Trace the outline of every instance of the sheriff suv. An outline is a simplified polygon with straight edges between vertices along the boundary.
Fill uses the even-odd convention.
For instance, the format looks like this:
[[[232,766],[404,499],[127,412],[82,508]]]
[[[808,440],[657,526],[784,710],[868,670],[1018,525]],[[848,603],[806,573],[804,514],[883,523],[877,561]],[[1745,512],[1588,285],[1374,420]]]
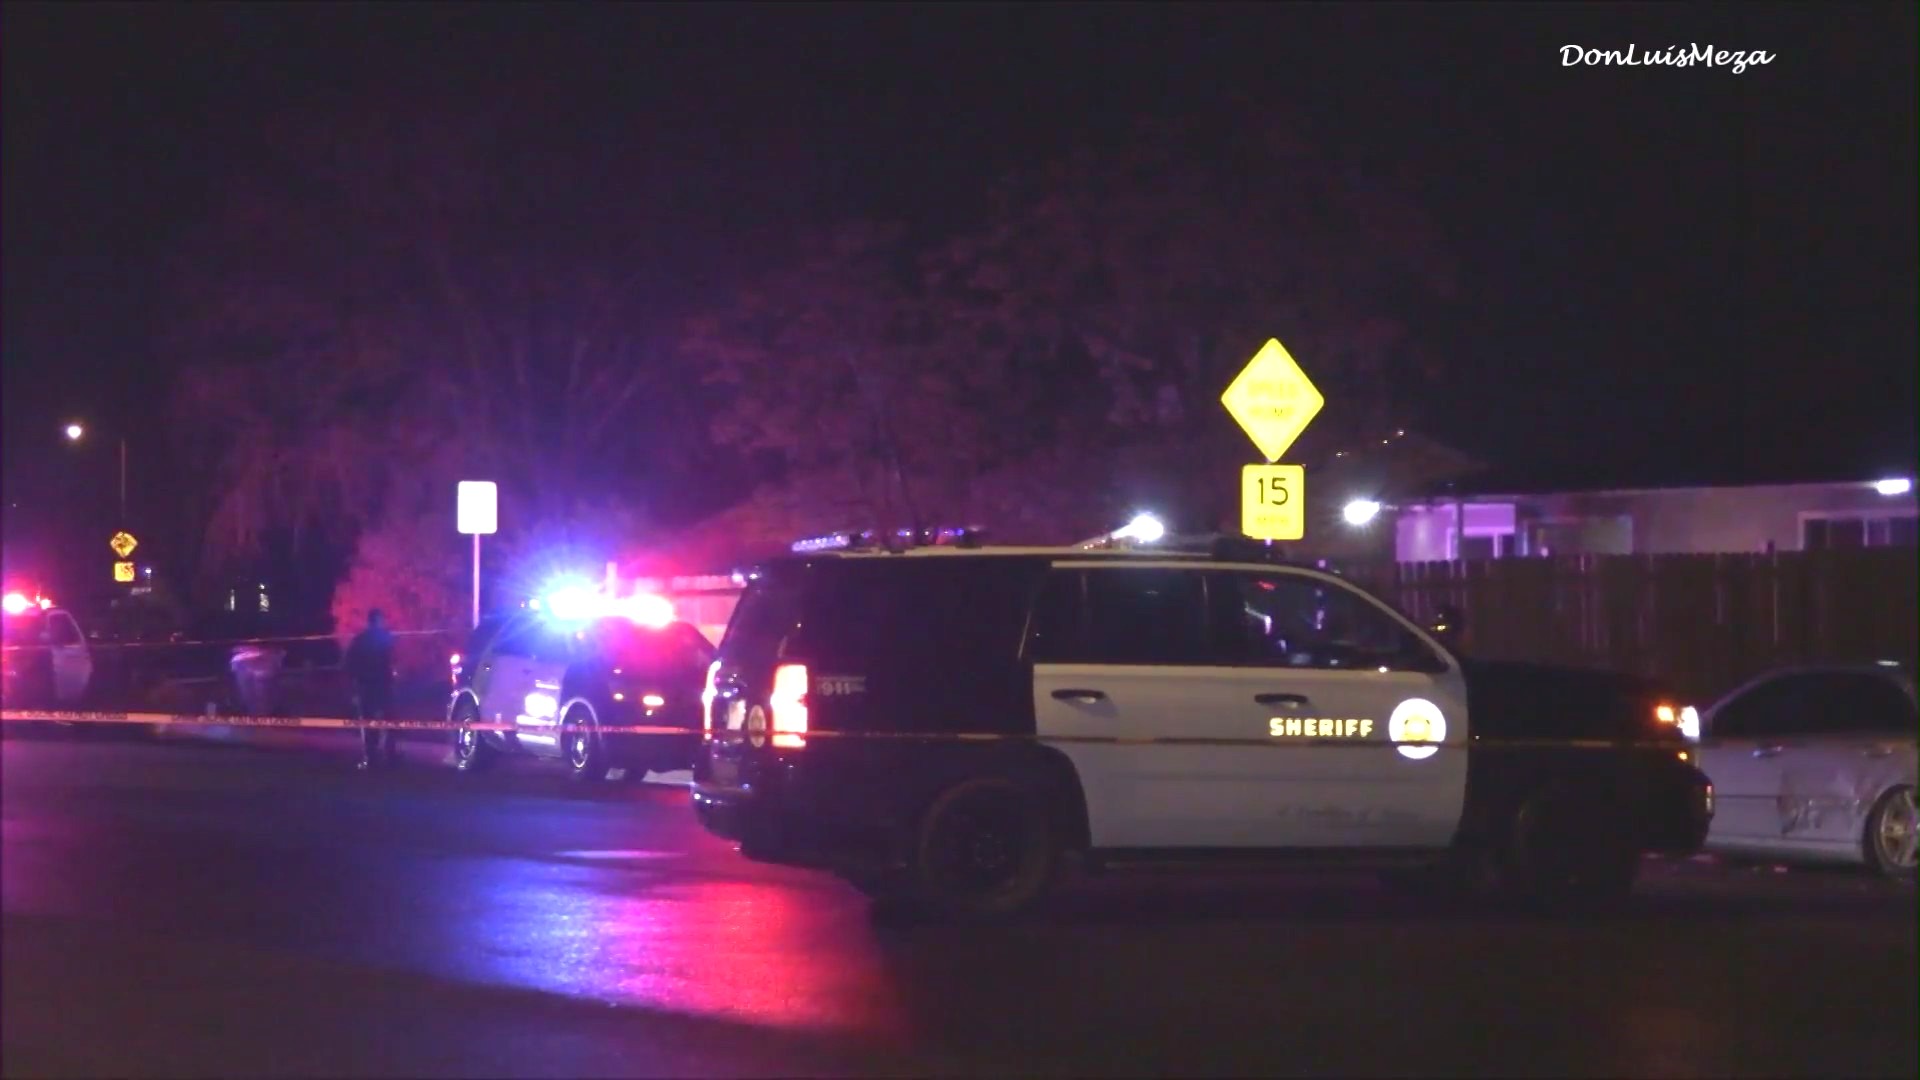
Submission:
[[[566,621],[531,611],[482,621],[455,666],[449,720],[456,725],[454,762],[463,772],[483,769],[505,752],[561,759],[573,775],[591,779],[618,779],[625,770],[675,770],[688,768],[699,745],[700,686],[715,650],[693,626],[682,621],[643,622],[617,615]],[[679,728],[685,735],[603,733],[603,729],[627,727]],[[508,724],[511,730],[479,730],[465,725]]]
[[[1648,684],[1608,674],[1465,661],[1392,607],[1334,574],[1263,561],[1248,545],[1218,541],[1184,550],[999,549],[958,544],[871,551],[858,536],[805,542],[752,577],[723,639],[706,688],[706,749],[696,763],[693,805],[700,821],[751,859],[828,869],[873,896],[975,917],[1009,914],[1039,901],[1063,869],[1238,856],[1377,870],[1400,882],[1457,892],[1494,886],[1549,904],[1622,898],[1630,890],[1642,853],[1694,853],[1704,841],[1713,796],[1674,720],[1681,707]]]

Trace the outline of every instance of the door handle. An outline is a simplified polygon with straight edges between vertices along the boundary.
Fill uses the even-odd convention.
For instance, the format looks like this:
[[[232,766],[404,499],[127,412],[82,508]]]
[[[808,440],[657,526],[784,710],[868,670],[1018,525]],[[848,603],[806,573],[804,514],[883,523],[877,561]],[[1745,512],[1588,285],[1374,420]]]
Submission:
[[[1091,704],[1106,700],[1106,696],[1103,691],[1092,689],[1059,689],[1053,691],[1051,695],[1054,699],[1082,704]]]
[[[1306,707],[1310,701],[1303,695],[1288,693],[1261,693],[1254,696],[1255,703],[1266,705],[1273,705],[1299,708]]]
[[[1881,758],[1890,756],[1894,752],[1890,746],[1871,746],[1861,751],[1862,756],[1870,758]]]
[[[1767,758],[1776,756],[1783,752],[1784,747],[1780,745],[1763,745],[1755,748],[1752,752],[1753,758]]]

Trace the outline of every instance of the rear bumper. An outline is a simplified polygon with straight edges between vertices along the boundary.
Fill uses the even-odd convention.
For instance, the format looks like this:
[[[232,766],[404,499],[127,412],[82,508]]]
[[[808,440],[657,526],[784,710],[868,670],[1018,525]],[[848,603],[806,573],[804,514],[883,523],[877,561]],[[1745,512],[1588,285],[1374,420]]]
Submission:
[[[738,843],[744,857],[767,863],[832,870],[862,869],[898,861],[900,833],[883,806],[867,806],[848,792],[859,790],[856,784],[843,783],[811,763],[772,758],[762,761],[733,761],[716,772],[712,749],[696,758],[691,802],[697,819],[712,835]]]

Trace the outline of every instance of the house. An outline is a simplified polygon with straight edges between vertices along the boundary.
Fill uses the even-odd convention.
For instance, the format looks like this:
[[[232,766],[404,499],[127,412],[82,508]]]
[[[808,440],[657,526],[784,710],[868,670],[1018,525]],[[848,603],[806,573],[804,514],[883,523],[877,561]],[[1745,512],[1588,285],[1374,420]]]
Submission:
[[[1590,554],[1658,554],[1758,552],[1916,546],[1916,497],[1911,479],[1876,480],[1743,486],[1650,488],[1548,493],[1470,494],[1398,501],[1392,506],[1395,558],[1403,562]]]

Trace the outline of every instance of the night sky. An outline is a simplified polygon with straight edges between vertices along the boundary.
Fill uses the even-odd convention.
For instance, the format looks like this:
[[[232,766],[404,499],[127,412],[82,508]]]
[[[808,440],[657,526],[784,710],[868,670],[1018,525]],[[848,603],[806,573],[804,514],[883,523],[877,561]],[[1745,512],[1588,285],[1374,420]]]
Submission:
[[[761,140],[786,140],[842,167],[819,213],[901,214],[932,231],[964,224],[990,175],[1114,133],[1144,107],[1201,115],[1236,93],[1304,108],[1319,140],[1389,174],[1411,177],[1463,266],[1461,294],[1450,307],[1400,313],[1446,362],[1447,379],[1409,424],[1496,463],[1512,482],[1576,486],[1856,477],[1912,472],[1916,455],[1916,25],[1912,4],[1686,7],[1538,5],[697,5],[42,5],[14,2],[4,19],[4,452],[9,501],[46,494],[45,477],[75,466],[57,428],[71,414],[131,433],[144,500],[166,498],[158,401],[175,363],[153,333],[167,296],[161,261],[222,196],[223,178],[256,153],[263,123],[290,106],[393,99],[428,87],[470,96],[521,95],[545,102],[555,128],[616,138],[626,117],[666,118],[696,152],[724,159]],[[1754,69],[1561,67],[1561,45],[1662,47],[1693,42],[1776,53],[1773,64]]]

